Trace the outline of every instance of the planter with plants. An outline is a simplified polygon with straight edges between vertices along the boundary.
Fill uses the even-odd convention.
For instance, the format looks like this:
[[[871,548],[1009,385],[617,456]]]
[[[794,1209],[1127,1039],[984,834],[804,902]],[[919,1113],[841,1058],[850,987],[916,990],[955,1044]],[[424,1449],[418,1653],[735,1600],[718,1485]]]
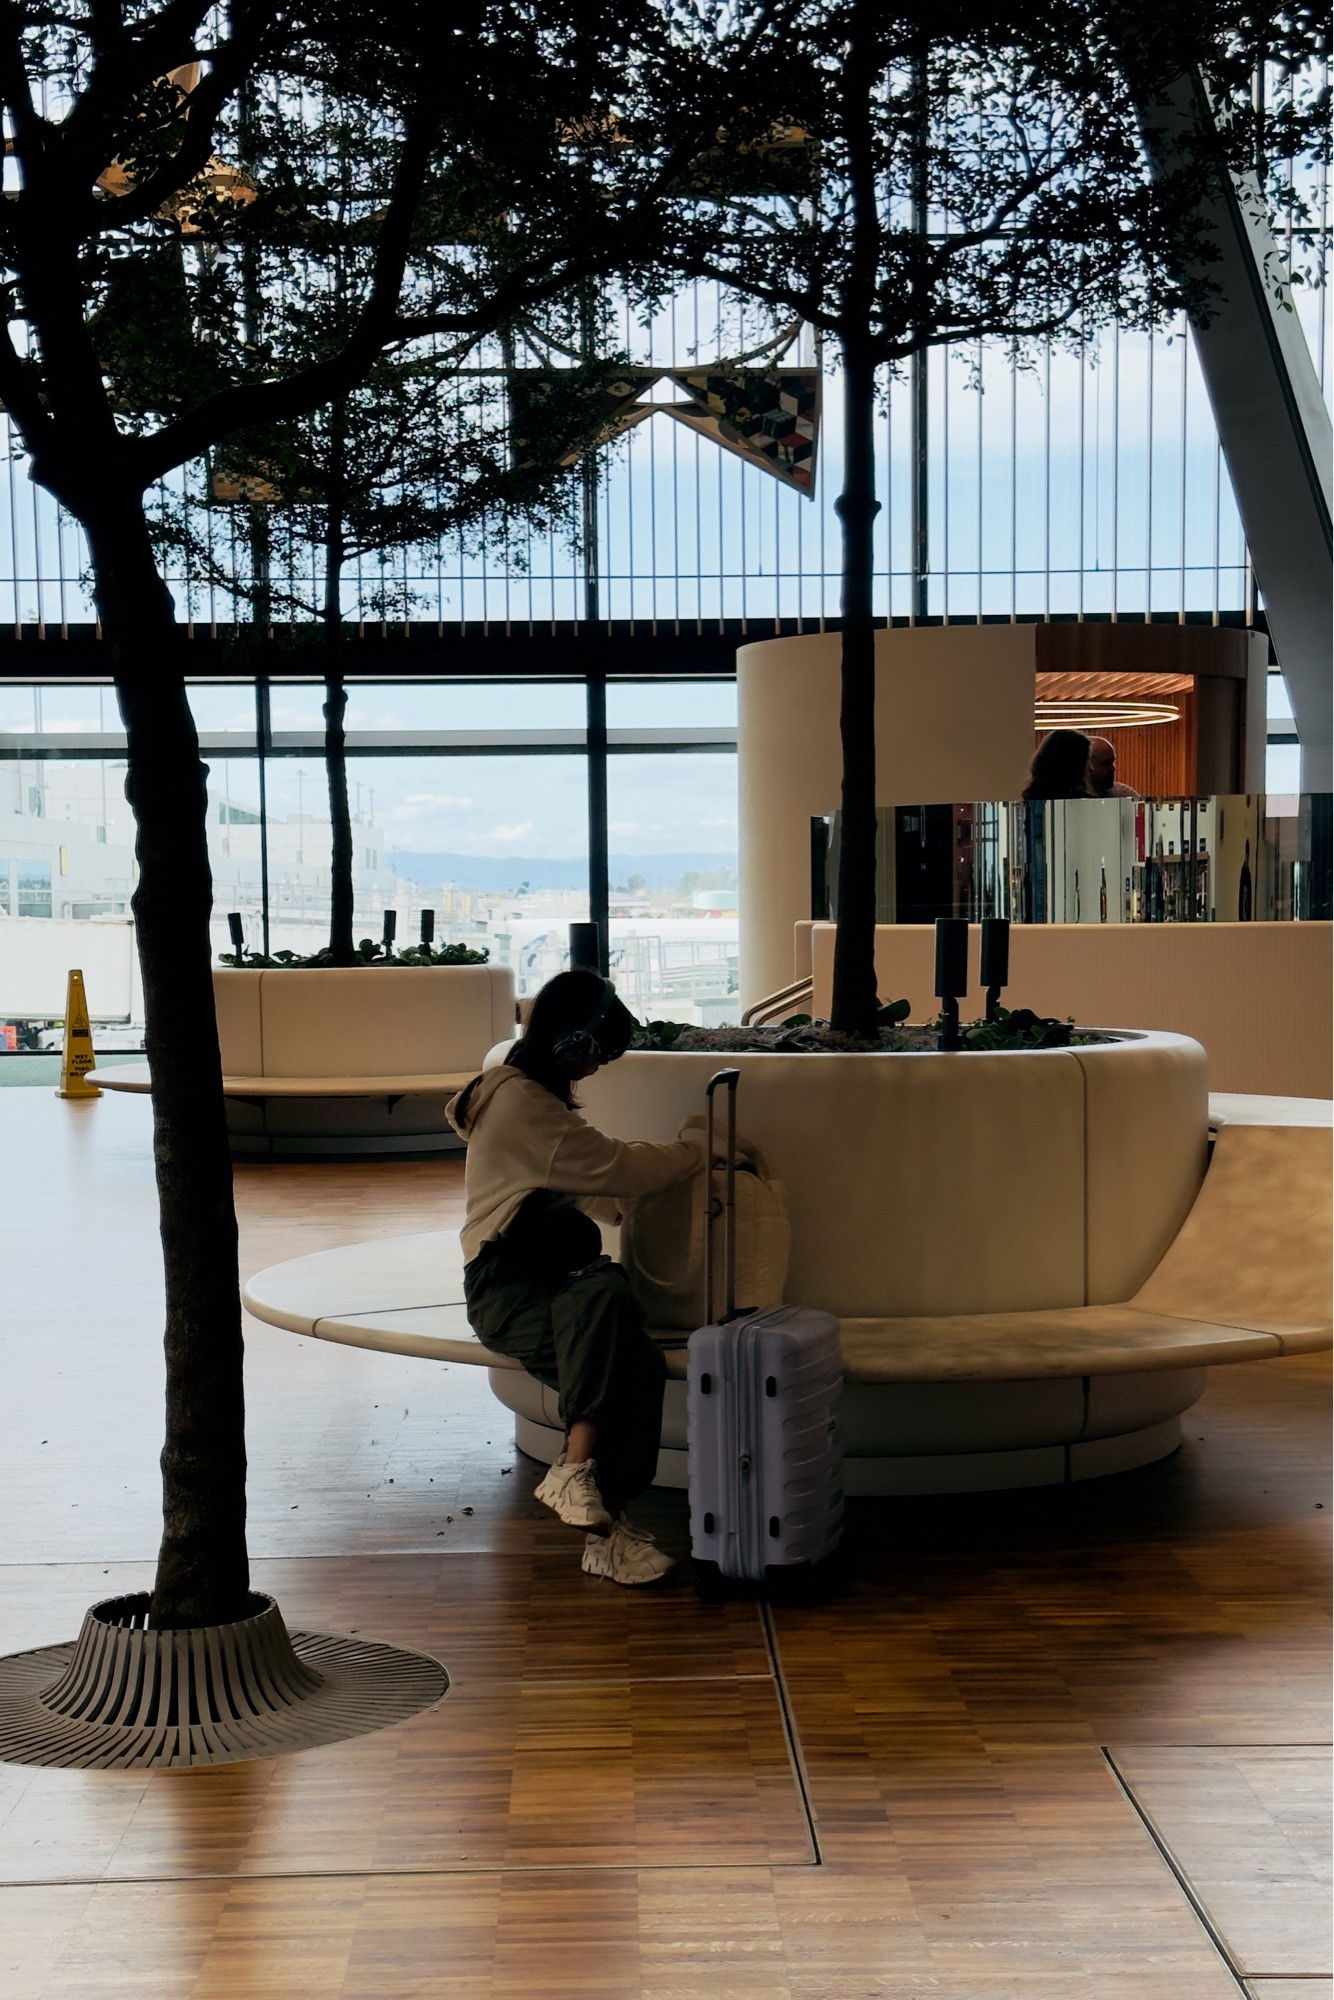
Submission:
[[[1206,1166],[1207,1074],[1204,1050],[1184,1037],[1147,1031],[1087,1032],[1016,1009],[958,1028],[958,1049],[940,1050],[941,1026],[889,1021],[873,1043],[801,1019],[759,1030],[652,1022],[627,1054],[580,1083],[577,1094],[590,1121],[619,1139],[669,1140],[700,1107],[708,1078],[722,1065],[739,1069],[739,1134],[786,1190],[791,1244],[783,1298],[834,1312],[843,1324],[847,1375],[840,1421],[850,1493],[943,1492],[1047,1484],[1145,1463],[1174,1448],[1181,1414],[1203,1387],[1201,1370],[1155,1363],[1087,1391],[1081,1375],[1098,1376],[1098,1359],[1063,1358],[1062,1369],[1016,1367],[1013,1349],[1036,1353],[1054,1321],[1066,1342],[1099,1341],[1097,1313],[1071,1327],[1071,1315],[1131,1299],[1168,1251],[1196,1200]],[[522,1448],[541,1452],[550,1415],[525,1377],[493,1371],[492,1390],[515,1414]],[[687,1434],[683,1384],[669,1381],[663,1432],[665,1478],[684,1483]],[[943,1341],[939,1375],[923,1373],[921,1346]],[[899,1379],[895,1354],[904,1341],[913,1355],[913,1375]],[[681,1263],[660,1235],[655,1268]],[[970,1356],[961,1377],[954,1350]]]
[[[219,954],[219,964],[225,968],[249,970],[307,970],[336,967],[347,969],[359,966],[429,967],[449,967],[483,965],[489,962],[489,950],[460,944],[445,945],[437,948],[428,943],[398,951],[370,939],[361,939],[350,962],[339,961],[328,947],[308,956],[284,950],[268,955],[242,948],[229,954]]]
[[[701,1106],[707,1077],[723,1064],[740,1069],[739,1126],[787,1188],[792,1234],[787,1297],[847,1318],[1034,1310],[1125,1299],[1147,1278],[1183,1222],[1203,1178],[1207,1127],[1207,1074],[1204,1050],[1184,1037],[1152,1032],[1089,1033],[1017,1013],[962,1029],[958,1052],[939,1052],[937,1029],[890,1025],[876,1046],[809,1022],[749,1030],[651,1023],[637,1047],[578,1086],[589,1119],[620,1139],[666,1140]],[[1126,1200],[1126,1162],[1133,1162],[1137,1198]]]
[[[232,1151],[239,1153],[399,1152],[452,1151],[459,1144],[443,1112],[447,1096],[478,1069],[487,1049],[514,1030],[515,984],[509,968],[492,966],[486,949],[426,942],[399,951],[388,940],[363,939],[351,964],[338,963],[328,950],[313,954],[236,952],[223,956],[214,985]]]
[[[797,1054],[901,1054],[939,1051],[945,1030],[943,1022],[911,1023],[907,1017],[908,1004],[905,1000],[880,1009],[881,1024],[874,1039],[838,1031],[829,1022],[798,1014],[772,1025],[707,1027],[669,1020],[650,1020],[637,1031],[630,1048],[638,1051]],[[1098,1044],[1116,1038],[1104,1032],[1077,1028],[1073,1023],[1039,1015],[1022,1007],[960,1026],[957,1052],[1047,1049]]]

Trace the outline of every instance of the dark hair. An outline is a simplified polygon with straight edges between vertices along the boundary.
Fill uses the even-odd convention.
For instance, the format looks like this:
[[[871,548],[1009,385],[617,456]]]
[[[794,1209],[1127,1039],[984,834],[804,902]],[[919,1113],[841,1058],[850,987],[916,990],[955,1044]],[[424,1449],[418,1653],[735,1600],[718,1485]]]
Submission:
[[[1032,759],[1029,781],[1020,796],[1026,800],[1082,797],[1091,795],[1088,767],[1091,744],[1089,736],[1078,730],[1062,728],[1054,730],[1043,740]]]
[[[625,1053],[637,1024],[608,981],[588,970],[574,969],[553,976],[536,995],[522,1036],[505,1060],[571,1107],[575,1074],[590,1055],[606,1063]]]

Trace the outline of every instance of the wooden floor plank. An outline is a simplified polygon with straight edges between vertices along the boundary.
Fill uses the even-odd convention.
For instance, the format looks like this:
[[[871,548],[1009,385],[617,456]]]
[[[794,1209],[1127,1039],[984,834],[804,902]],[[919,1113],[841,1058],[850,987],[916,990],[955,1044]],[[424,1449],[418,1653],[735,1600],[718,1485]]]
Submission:
[[[455,1693],[492,1689],[538,1676],[549,1682],[654,1680],[771,1679],[771,1668],[755,1603],[742,1599],[705,1602],[685,1583],[636,1592],[631,1615],[625,1593],[579,1569],[582,1539],[543,1512],[529,1554],[426,1559],[419,1556],[335,1557],[254,1562],[251,1581],[277,1598],[290,1627],[352,1633],[430,1652],[447,1666]],[[89,1602],[148,1587],[152,1565],[0,1565],[0,1650],[19,1650],[73,1638]]]
[[[1112,1746],[1112,1756],[1137,1805],[1165,1845],[1240,1969],[1250,1977],[1321,1977],[1331,1965],[1331,1793],[1329,1748],[1174,1749]]]
[[[590,1993],[618,2000],[916,2000],[1016,2000],[1027,1991],[1052,2000],[1146,2000],[1159,1992],[1183,2000],[1236,2000],[1236,1985],[1216,1958],[1191,1965],[1169,1956],[1121,1971],[1015,1937],[1000,1951],[978,1942],[933,1942],[874,1873],[729,1869],[708,1874],[687,1870],[499,1874],[467,1878],[420,1876],[151,1884],[40,1891],[41,1933],[31,1914],[39,1892],[0,1890],[1,1965],[23,2000],[117,2000],[142,1993],[158,2000],[511,2000]]]
[[[448,1696],[436,1709],[394,1729],[279,1760],[182,1773],[79,1773],[0,1765],[0,1882],[174,1878],[537,1867],[807,1864],[809,1849],[772,1686],[764,1680],[552,1681],[540,1677],[489,1688],[479,1681]]]

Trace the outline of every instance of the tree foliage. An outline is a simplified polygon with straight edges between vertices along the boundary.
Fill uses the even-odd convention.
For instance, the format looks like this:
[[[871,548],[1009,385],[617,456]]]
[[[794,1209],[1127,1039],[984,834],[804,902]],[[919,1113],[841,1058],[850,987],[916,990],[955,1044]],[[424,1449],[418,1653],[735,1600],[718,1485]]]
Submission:
[[[235,1618],[249,1610],[241,1335],[230,1164],[212,998],[205,776],[185,693],[185,653],[150,531],[144,494],[179,469],[349,399],[380,361],[424,340],[473,341],[562,297],[616,260],[635,219],[611,148],[570,139],[581,120],[605,131],[635,7],[577,0],[557,18],[530,1],[233,0],[226,10],[201,0],[13,0],[0,19],[0,98],[10,136],[5,203],[0,203],[0,398],[18,431],[31,473],[83,526],[125,727],[139,875],[134,904],[144,992],[166,1287],[167,1426],[163,1455],[164,1531],[153,1598],[154,1622],[182,1627]],[[346,312],[319,337],[296,339],[250,311],[280,262],[317,269],[336,244],[344,260]],[[322,173],[321,106],[334,100],[360,115],[363,144],[333,175]],[[264,130],[265,172],[248,169],[256,126]]]
[[[1222,170],[1260,172],[1271,200],[1301,228],[1309,215],[1301,169],[1328,151],[1322,69],[1329,34],[1323,18],[1305,4],[1267,12],[1206,0],[1165,8],[1139,0],[989,0],[981,6],[950,0],[752,0],[666,0],[663,33],[639,72],[646,95],[639,139],[669,148],[701,129],[715,132],[659,208],[658,270],[715,282],[730,297],[762,302],[780,322],[795,316],[822,332],[841,363],[844,439],[841,732],[845,759],[833,1021],[849,1033],[869,1033],[875,1015],[874,525],[877,513],[873,411],[886,374],[929,350],[998,341],[1022,362],[1040,341],[1084,345],[1106,324],[1140,328],[1219,308],[1209,263],[1216,257],[1200,203]],[[1147,106],[1187,68],[1201,76],[1214,113],[1179,149],[1172,170],[1149,173],[1141,127]]]

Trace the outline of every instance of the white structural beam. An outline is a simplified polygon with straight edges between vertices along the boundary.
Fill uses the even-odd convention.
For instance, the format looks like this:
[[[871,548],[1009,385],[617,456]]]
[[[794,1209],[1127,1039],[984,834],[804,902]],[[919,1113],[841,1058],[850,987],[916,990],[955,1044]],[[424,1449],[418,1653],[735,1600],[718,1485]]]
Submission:
[[[1286,264],[1270,227],[1262,190],[1253,177],[1236,175],[1221,167],[1197,214],[1203,241],[1183,275],[1207,286],[1210,300],[1193,319],[1193,334],[1277,656],[1288,687],[1301,746],[1303,791],[1331,789],[1331,606],[1331,422],[1292,297]],[[1168,175],[1212,136],[1214,115],[1199,72],[1189,72],[1139,107],[1146,147],[1154,172]]]

